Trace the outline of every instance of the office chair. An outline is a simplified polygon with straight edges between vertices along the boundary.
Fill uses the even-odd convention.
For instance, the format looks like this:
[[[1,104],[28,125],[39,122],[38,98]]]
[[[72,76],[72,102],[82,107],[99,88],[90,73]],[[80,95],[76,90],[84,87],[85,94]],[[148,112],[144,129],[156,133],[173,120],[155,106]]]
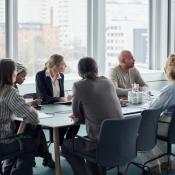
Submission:
[[[3,166],[2,161],[12,158],[13,158],[20,155],[23,151],[22,149],[22,145],[20,141],[20,137],[23,135],[13,135],[15,136],[11,136],[7,138],[4,138],[0,139],[0,175],[3,175],[2,168],[2,164]],[[15,149],[8,153],[5,153],[3,148],[5,148],[4,145],[5,145],[4,140],[8,140],[6,139],[14,139],[19,143],[19,147],[16,151]]]
[[[119,120],[113,119],[108,119],[103,122],[101,128],[99,137],[99,141],[97,144],[96,151],[94,152],[87,152],[83,154],[75,151],[73,154],[89,161],[97,164],[104,169],[105,172],[112,167],[117,167],[118,169],[118,175],[122,174],[119,169],[120,167],[129,163],[136,157],[136,143],[141,116],[133,116],[135,117],[130,117]],[[128,165],[124,172],[125,175],[128,169]]]
[[[142,117],[139,129],[139,134],[137,140],[137,152],[139,153],[143,153],[150,150],[154,148],[157,142],[157,135],[158,123],[162,109],[151,109],[147,110],[144,110],[141,114]],[[149,174],[150,172],[150,168],[146,165],[149,163],[153,161],[154,159],[148,161],[143,164],[135,162],[133,162],[131,163],[135,165],[140,168],[141,168],[144,174]]]
[[[157,139],[161,140],[165,142],[167,142],[167,152],[158,156],[153,159],[147,162],[150,162],[154,160],[158,159],[165,156],[168,156],[168,164],[169,166],[167,170],[167,174],[169,174],[170,166],[170,158],[171,156],[175,156],[175,153],[172,152],[172,145],[175,144],[175,106],[172,107],[171,106],[168,110],[172,111],[172,113],[170,123],[168,122],[163,121],[159,121],[159,123],[162,123],[169,124],[168,135],[166,136],[157,135]]]
[[[31,98],[32,96],[33,99],[37,99],[37,97],[36,93],[27,93],[29,94],[24,94],[24,96],[22,97],[27,98]]]

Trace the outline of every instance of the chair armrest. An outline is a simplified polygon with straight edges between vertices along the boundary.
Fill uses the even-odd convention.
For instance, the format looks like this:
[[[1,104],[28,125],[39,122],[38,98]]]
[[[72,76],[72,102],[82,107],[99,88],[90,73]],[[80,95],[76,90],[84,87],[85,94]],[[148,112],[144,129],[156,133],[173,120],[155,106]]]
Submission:
[[[23,134],[16,134],[5,138],[1,138],[0,140],[6,140],[15,138],[23,136]]]
[[[169,124],[170,122],[163,121],[159,120],[158,123],[164,123]]]

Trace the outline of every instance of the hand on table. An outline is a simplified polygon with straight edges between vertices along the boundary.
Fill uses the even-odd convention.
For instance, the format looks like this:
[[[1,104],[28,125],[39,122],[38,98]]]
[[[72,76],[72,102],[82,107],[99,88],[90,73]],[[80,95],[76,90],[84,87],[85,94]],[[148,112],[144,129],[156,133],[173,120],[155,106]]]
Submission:
[[[74,123],[80,122],[79,121],[79,117],[78,117],[73,114],[70,116],[69,116]]]
[[[60,102],[64,102],[71,101],[72,100],[72,96],[70,94],[69,96],[61,97],[59,99]]]
[[[32,106],[36,106],[41,105],[42,100],[40,99],[37,99],[33,100],[34,101],[27,103]]]
[[[120,104],[122,105],[126,105],[128,102],[128,100],[126,99],[120,99]]]

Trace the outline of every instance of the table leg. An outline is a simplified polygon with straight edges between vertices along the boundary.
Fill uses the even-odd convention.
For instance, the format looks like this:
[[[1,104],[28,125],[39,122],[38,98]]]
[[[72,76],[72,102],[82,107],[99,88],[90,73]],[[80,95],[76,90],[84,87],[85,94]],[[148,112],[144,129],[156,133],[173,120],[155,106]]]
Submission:
[[[23,120],[20,124],[19,128],[18,129],[17,134],[22,134],[24,131],[26,127],[26,124]]]
[[[61,175],[61,169],[60,160],[60,156],[59,141],[59,128],[53,128],[53,134],[54,144],[55,158],[55,175]]]

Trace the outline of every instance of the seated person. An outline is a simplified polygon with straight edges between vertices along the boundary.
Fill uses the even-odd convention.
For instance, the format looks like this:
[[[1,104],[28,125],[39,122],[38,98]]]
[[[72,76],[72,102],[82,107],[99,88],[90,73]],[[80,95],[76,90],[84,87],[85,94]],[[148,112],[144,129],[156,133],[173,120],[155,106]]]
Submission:
[[[22,151],[20,155],[14,158],[8,159],[3,162],[3,173],[6,175],[33,175],[32,168],[32,164],[35,153],[36,141],[33,136],[24,136],[20,138],[18,136],[18,140],[14,138],[7,138],[14,135],[15,135],[13,116],[23,118],[26,123],[30,123],[36,126],[39,122],[37,112],[34,108],[27,104],[25,102],[24,98],[20,96],[17,90],[12,86],[16,80],[16,69],[15,62],[10,59],[1,59],[0,62],[0,137],[1,153],[8,155],[8,154],[17,151],[15,150],[19,150],[22,145]]]
[[[119,65],[113,68],[112,69],[110,74],[110,78],[113,82],[118,96],[128,96],[128,91],[131,90],[132,86],[132,84],[139,84],[140,87],[147,86],[146,84],[141,77],[139,72],[138,71],[134,66],[135,61],[131,52],[127,50],[123,50],[120,54],[118,59],[119,61]]]
[[[55,54],[51,56],[46,64],[46,65],[45,69],[41,71],[36,74],[36,88],[37,96],[41,99],[42,99],[44,103],[52,103],[61,101],[62,102],[69,100],[71,100],[71,97],[65,97],[64,90],[64,75],[63,73],[66,67],[63,56]]]
[[[158,134],[163,136],[167,136],[168,134],[169,123],[171,119],[171,111],[167,111],[170,107],[175,106],[175,60],[175,53],[169,55],[166,61],[165,69],[165,73],[167,78],[170,83],[170,84],[166,86],[161,90],[159,95],[155,98],[153,102],[151,103],[150,108],[156,109],[157,108],[162,108],[167,110],[161,115],[160,120],[161,121],[167,122],[167,124],[165,124],[159,123],[158,128]],[[141,160],[144,162],[145,162],[151,159],[167,152],[167,143],[163,141],[159,140],[157,140],[157,144],[152,150],[142,154],[141,156]],[[149,165],[153,171],[155,171],[161,173],[160,164],[162,169],[167,168],[168,168],[168,157],[165,156],[159,160],[156,160],[150,163],[149,164]]]
[[[43,164],[44,166],[48,166],[50,168],[54,168],[55,166],[55,162],[53,161],[51,153],[49,153],[49,149],[48,148],[47,143],[44,132],[43,131],[41,126],[37,126],[37,128],[32,128],[32,126],[31,125],[27,125],[26,132],[35,132],[35,133],[37,136],[37,151],[36,155],[44,158],[43,160]],[[15,80],[14,86],[17,90],[17,84],[21,85],[24,81],[26,78],[27,74],[27,70],[22,64],[18,63],[16,63],[17,71],[16,82]],[[36,99],[29,103],[28,103],[29,105],[36,106],[41,103],[41,101],[40,99]],[[19,127],[19,122],[17,122],[17,130]],[[34,164],[35,166],[35,161]]]
[[[45,69],[41,71],[36,74],[36,88],[37,96],[42,99],[44,103],[49,104],[47,103],[52,103],[61,101],[62,102],[66,101],[71,100],[71,96],[65,97],[64,92],[64,75],[63,73],[66,67],[63,56],[57,54],[53,54],[55,55],[50,56],[46,65]],[[63,127],[59,129],[60,137],[60,144],[62,144],[64,139],[65,134],[66,135],[66,139],[69,139],[74,137],[77,133],[79,129],[79,125],[77,125],[75,126]]]
[[[67,159],[71,166],[75,175],[83,175],[81,174],[87,175],[91,174],[94,175],[98,175],[103,174],[103,169],[96,164],[86,161],[81,158],[74,156],[74,152],[73,148],[80,153],[85,153],[88,151],[96,149],[96,146],[99,135],[100,127],[103,121],[110,118],[117,119],[122,119],[122,114],[121,107],[113,85],[111,81],[104,77],[98,76],[98,70],[96,62],[93,58],[86,57],[79,60],[78,66],[78,70],[80,77],[81,75],[82,80],[74,83],[73,90],[73,106],[72,104],[73,112],[72,119],[76,122],[80,122],[85,123],[86,127],[87,135],[88,139],[94,142],[93,144],[84,142],[76,138],[64,141],[62,148],[62,155]]]

